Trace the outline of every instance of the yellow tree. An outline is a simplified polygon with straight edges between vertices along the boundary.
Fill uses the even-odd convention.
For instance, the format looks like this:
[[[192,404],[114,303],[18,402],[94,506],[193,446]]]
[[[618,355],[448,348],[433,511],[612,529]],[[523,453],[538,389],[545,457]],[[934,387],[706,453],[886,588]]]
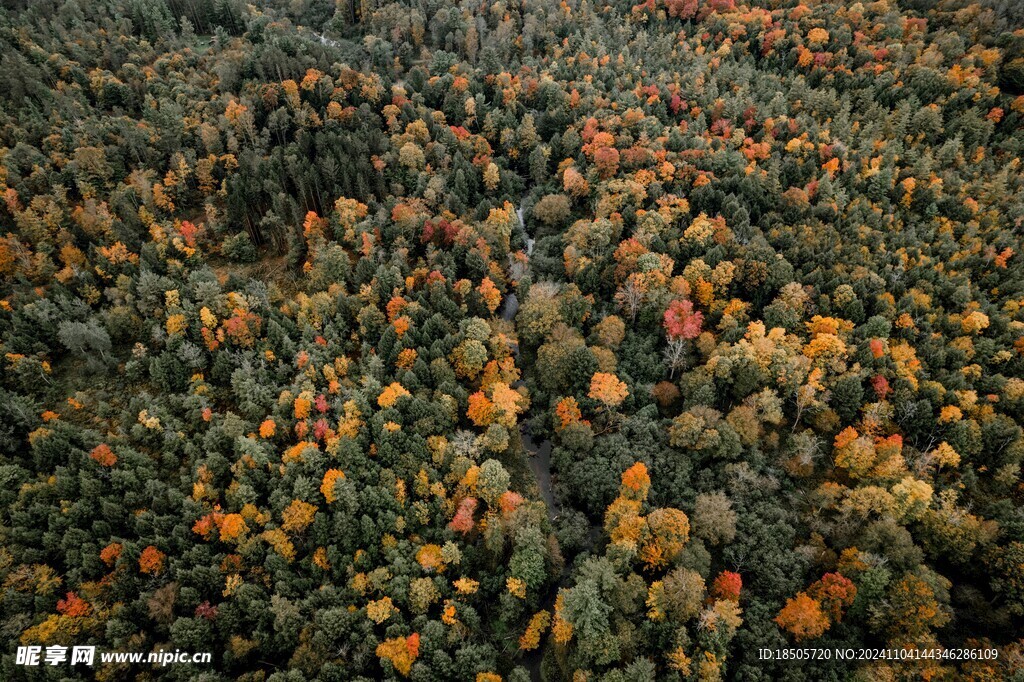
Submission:
[[[628,387],[613,374],[600,372],[596,372],[593,376],[590,384],[589,397],[602,403],[610,410],[620,405],[629,394]]]

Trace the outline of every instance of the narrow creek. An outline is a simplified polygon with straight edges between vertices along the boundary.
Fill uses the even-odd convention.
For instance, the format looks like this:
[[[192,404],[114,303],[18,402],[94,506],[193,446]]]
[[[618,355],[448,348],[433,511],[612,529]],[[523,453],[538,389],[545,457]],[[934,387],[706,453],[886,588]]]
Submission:
[[[539,445],[534,442],[527,425],[523,424],[520,428],[521,440],[524,449],[528,454],[528,464],[536,479],[542,498],[547,506],[549,519],[553,522],[557,519],[560,511],[560,505],[553,492],[551,472],[551,455],[552,445],[550,440],[543,440]]]
[[[525,196],[520,200],[520,204],[516,209],[516,213],[518,220],[518,228],[523,235],[527,246],[526,253],[528,257],[532,255],[535,241],[526,230],[525,225],[522,202],[527,197]],[[501,314],[502,318],[508,321],[512,321],[518,311],[519,305],[518,299],[515,292],[510,292],[505,298],[503,305]],[[518,360],[518,347],[515,354]]]
[[[322,45],[334,47],[338,47],[340,45],[339,41],[334,40],[314,31],[313,34],[319,41]]]
[[[558,519],[561,508],[560,503],[554,492],[551,468],[552,442],[546,439],[538,443],[533,439],[527,422],[521,422],[520,427],[521,443],[526,455],[527,463],[536,480],[540,495],[547,508],[549,520],[553,523]],[[539,647],[522,655],[521,664],[526,668],[534,682],[541,682],[542,678],[541,667],[547,643],[545,638]],[[524,195],[516,209],[518,228],[522,233],[527,247],[526,251],[528,258],[532,253],[536,241],[526,230],[523,207]],[[512,322],[519,308],[519,302],[515,292],[510,292],[505,298],[501,312],[502,319]],[[541,608],[551,611],[560,585],[565,576],[564,568],[563,574],[542,603]],[[517,343],[513,351],[518,363],[519,357],[519,349]],[[521,379],[516,385],[524,384]]]

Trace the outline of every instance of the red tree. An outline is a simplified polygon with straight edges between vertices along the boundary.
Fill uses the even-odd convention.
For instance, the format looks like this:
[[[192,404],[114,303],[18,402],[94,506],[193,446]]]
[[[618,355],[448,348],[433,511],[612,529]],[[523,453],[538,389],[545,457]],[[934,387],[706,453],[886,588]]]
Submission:
[[[670,338],[693,339],[700,335],[703,318],[702,312],[694,311],[692,302],[686,299],[672,301],[664,315],[664,326]]]

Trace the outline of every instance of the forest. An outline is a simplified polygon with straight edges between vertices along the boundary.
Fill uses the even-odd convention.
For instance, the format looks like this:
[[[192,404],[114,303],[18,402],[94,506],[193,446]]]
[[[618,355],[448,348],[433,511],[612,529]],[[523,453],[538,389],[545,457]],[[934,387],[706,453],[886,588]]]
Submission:
[[[1011,0],[601,0],[9,0],[0,14],[0,680],[90,680],[519,682],[1024,680],[1024,72],[1024,8]],[[19,665],[16,650],[88,645],[103,651],[211,651],[204,665]],[[762,651],[885,649],[898,655],[860,660],[764,658]]]

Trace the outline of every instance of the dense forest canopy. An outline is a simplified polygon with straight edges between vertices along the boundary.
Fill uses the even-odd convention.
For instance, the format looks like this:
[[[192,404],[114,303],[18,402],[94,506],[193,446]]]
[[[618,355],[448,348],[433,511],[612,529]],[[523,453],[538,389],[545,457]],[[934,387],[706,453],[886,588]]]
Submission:
[[[0,9],[0,592],[3,679],[394,680],[546,681],[1018,679],[1024,674],[1024,262],[1024,28],[1019,5],[1001,0],[830,3],[783,0],[446,1],[320,0],[40,0]],[[207,666],[18,667],[17,646],[84,645],[119,651],[212,651]],[[999,650],[996,660],[761,660],[759,650],[799,647]]]

